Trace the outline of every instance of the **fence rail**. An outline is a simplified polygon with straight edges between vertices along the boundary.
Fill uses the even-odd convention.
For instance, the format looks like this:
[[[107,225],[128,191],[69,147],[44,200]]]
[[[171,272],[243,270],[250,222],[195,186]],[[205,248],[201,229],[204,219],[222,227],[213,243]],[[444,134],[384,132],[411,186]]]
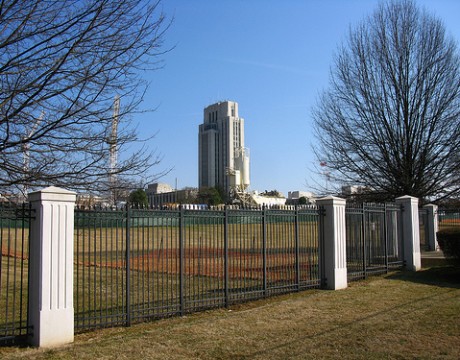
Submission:
[[[376,274],[388,272],[389,269],[399,267],[403,265],[403,252],[401,226],[401,208],[395,204],[351,204],[346,206],[345,217],[346,223],[347,263],[348,281],[366,278],[370,274]]]
[[[28,205],[0,204],[0,246],[1,250],[0,257],[0,344],[17,341],[27,336],[31,330],[27,323],[28,305],[28,261],[30,221],[32,217],[32,211]]]
[[[107,326],[126,325],[146,319],[163,317],[217,307],[278,294],[321,286],[320,221],[321,209],[316,207],[306,207],[293,210],[252,209],[248,210],[225,209],[219,210],[148,210],[132,209],[108,211],[104,210],[75,210],[75,326],[79,330]]]

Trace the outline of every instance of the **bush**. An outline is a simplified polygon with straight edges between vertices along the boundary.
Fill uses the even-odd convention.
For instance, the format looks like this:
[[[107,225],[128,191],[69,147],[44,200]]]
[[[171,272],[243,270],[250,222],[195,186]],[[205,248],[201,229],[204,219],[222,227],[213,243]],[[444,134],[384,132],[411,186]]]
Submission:
[[[437,237],[438,243],[441,249],[446,257],[454,259],[460,263],[460,227],[458,228],[453,228],[443,229],[437,232]]]

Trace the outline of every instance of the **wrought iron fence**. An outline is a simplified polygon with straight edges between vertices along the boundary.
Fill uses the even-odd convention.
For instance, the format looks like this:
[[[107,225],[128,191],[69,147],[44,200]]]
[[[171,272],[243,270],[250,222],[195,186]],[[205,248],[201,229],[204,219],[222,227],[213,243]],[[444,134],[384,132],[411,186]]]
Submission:
[[[32,217],[32,211],[28,204],[19,205],[11,204],[0,204],[0,245],[1,249],[0,258],[0,344],[20,341],[28,335],[31,330],[28,325],[27,317],[28,309],[28,263],[29,243],[30,221]]]
[[[80,330],[108,326],[126,325],[148,319],[177,315],[209,308],[226,306],[235,303],[282,293],[321,286],[321,209],[316,207],[305,207],[287,210],[253,209],[189,210],[184,209],[162,210],[125,209],[121,210],[75,210],[75,326]]]
[[[401,226],[401,208],[394,204],[348,204],[345,213],[346,219],[346,244],[348,281],[366,278],[370,274],[374,274],[385,273],[391,268],[399,267],[403,265],[403,252]]]
[[[323,210],[318,207],[300,207],[285,209],[236,209],[228,208],[205,210],[180,209],[160,210],[130,208],[110,210],[75,210],[74,273],[74,292],[75,326],[78,331],[100,327],[127,325],[145,320],[182,314],[320,286],[324,283],[322,267]],[[20,207],[0,207],[1,248],[0,277],[0,341],[17,340],[31,333],[27,318],[29,236],[32,211],[28,206]],[[363,278],[372,273],[386,272],[390,268],[402,265],[401,208],[394,205],[365,205],[347,205],[346,210],[347,263],[349,280]],[[455,212],[446,217],[440,210],[440,218],[455,223]]]
[[[447,228],[458,227],[460,226],[460,209],[458,208],[439,208],[437,213],[438,217],[438,224],[439,230]]]
[[[137,209],[90,210],[76,209],[74,219],[75,234],[74,251],[74,294],[75,328],[80,331],[100,327],[127,325],[145,320],[182,314],[320,286],[325,283],[322,267],[324,211],[321,207],[307,206],[278,209],[242,209],[226,208],[202,210],[180,208],[167,210]],[[23,339],[33,333],[28,321],[29,266],[29,233],[34,214],[29,205],[20,207],[0,205],[0,344]],[[348,204],[345,211],[347,267],[349,280],[364,278],[369,274],[383,273],[403,265],[402,222],[402,208],[394,204]],[[438,214],[440,228],[460,225],[460,210],[439,209]],[[423,227],[425,214],[422,210],[419,214]]]
[[[423,208],[419,208],[419,224],[420,244],[420,248],[423,252],[423,250],[428,250],[429,246],[427,237],[428,231],[428,217],[429,215],[428,210]]]

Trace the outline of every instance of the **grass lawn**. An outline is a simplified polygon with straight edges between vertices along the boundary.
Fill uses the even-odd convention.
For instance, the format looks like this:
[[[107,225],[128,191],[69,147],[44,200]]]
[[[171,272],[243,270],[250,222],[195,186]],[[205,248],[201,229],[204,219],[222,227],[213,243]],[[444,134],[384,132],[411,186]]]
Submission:
[[[0,348],[1,359],[184,359],[308,359],[312,358],[367,359],[460,359],[460,268],[445,266],[426,269],[417,273],[399,272],[350,284],[349,289],[338,291],[314,290],[262,300],[233,307],[136,325],[129,328],[113,328],[76,335],[74,344],[51,350],[8,347]]]

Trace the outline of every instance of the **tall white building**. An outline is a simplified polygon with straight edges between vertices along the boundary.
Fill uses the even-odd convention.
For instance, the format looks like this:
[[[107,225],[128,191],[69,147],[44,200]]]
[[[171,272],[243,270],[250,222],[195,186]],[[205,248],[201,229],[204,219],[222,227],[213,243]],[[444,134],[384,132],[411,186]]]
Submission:
[[[199,125],[199,187],[220,187],[228,194],[232,186],[236,186],[246,188],[249,184],[249,155],[248,150],[244,148],[244,119],[239,117],[238,112],[238,103],[231,101],[222,101],[209,106],[204,109],[204,119],[203,124]]]

